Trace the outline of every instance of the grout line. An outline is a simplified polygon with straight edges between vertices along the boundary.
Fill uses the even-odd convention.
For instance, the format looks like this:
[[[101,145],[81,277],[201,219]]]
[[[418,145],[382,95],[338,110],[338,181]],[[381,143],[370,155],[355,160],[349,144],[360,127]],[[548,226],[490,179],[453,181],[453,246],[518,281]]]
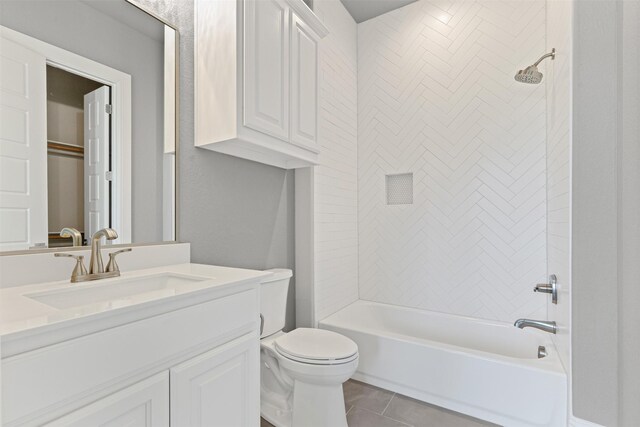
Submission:
[[[376,416],[379,417],[396,422],[404,426],[410,427],[414,427],[413,425],[405,423],[404,421],[397,420],[391,417],[386,416],[365,408],[359,407],[358,406],[358,410],[362,411],[367,412]]]
[[[390,404],[393,399],[396,395],[398,393],[393,393],[393,396],[392,394],[391,398],[381,413],[381,415],[384,415]]]

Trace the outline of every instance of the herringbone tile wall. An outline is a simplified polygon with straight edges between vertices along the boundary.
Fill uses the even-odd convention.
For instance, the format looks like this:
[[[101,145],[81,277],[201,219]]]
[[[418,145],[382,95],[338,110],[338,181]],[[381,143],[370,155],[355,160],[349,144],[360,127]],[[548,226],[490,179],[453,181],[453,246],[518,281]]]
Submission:
[[[547,298],[549,318],[558,322],[559,328],[558,334],[553,337],[565,369],[569,373],[570,323],[570,165],[571,130],[571,69],[572,25],[573,7],[570,1],[550,1],[547,7],[547,50],[553,47],[557,49],[556,59],[548,63],[546,92],[547,104],[547,188],[548,271],[558,276],[560,294],[557,305],[551,304]]]
[[[317,319],[322,319],[358,299],[358,222],[357,131],[357,25],[339,0],[315,0],[314,11],[329,29],[329,35],[320,41],[319,50],[319,142],[321,153],[321,165],[315,168],[315,307]]]
[[[511,321],[519,317],[546,318],[546,298],[532,292],[533,284],[546,278],[546,210],[545,85],[525,85],[514,82],[513,74],[537,59],[545,50],[545,4],[544,0],[498,1],[420,1],[358,25],[358,176],[359,292],[362,299],[489,319]],[[414,188],[413,205],[385,205],[385,174],[413,172]]]

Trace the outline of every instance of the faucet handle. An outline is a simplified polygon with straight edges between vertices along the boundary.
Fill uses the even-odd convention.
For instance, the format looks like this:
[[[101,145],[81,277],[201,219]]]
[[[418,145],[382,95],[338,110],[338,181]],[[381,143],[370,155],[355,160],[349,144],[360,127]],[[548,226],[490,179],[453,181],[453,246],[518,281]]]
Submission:
[[[552,274],[549,277],[549,283],[544,283],[535,285],[533,291],[541,293],[547,293],[552,295],[552,303],[557,304],[558,297],[557,280],[556,275]]]
[[[131,252],[133,248],[126,248],[113,252],[109,253],[109,260],[105,271],[107,272],[111,272],[118,271],[119,273],[119,267],[117,263],[116,262],[116,256],[121,253],[127,252]]]
[[[86,269],[84,265],[84,256],[80,255],[74,255],[66,253],[54,253],[54,257],[67,257],[76,259],[76,264],[72,272],[71,281],[74,282],[76,278],[83,276],[88,274]]]

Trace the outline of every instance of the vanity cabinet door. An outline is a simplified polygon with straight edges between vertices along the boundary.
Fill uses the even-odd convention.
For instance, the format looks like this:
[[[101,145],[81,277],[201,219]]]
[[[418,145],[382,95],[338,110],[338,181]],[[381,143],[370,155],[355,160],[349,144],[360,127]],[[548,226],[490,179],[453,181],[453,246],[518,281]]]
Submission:
[[[317,148],[317,131],[318,65],[318,37],[305,22],[292,12],[291,17],[291,53],[290,57],[291,65],[291,142],[313,148]]]
[[[117,427],[121,426],[134,427],[169,427],[169,373],[165,371],[92,403],[47,424],[48,427],[79,427],[92,426]]]
[[[259,339],[256,333],[251,333],[205,353],[175,367],[170,370],[171,392],[171,426],[189,427],[205,426],[258,426],[260,414]]]
[[[262,132],[285,141],[289,141],[289,10],[284,0],[245,0],[244,5],[244,47],[244,125],[255,130]]]

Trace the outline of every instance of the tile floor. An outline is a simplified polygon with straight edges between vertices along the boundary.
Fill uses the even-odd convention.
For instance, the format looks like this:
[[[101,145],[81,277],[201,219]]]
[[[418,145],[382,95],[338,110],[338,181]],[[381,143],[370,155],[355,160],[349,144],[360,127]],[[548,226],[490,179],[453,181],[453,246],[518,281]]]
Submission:
[[[345,406],[347,413],[347,420],[349,427],[466,427],[496,426],[490,423],[426,403],[354,380],[350,380],[344,384]],[[262,420],[261,427],[272,427],[270,423]]]

